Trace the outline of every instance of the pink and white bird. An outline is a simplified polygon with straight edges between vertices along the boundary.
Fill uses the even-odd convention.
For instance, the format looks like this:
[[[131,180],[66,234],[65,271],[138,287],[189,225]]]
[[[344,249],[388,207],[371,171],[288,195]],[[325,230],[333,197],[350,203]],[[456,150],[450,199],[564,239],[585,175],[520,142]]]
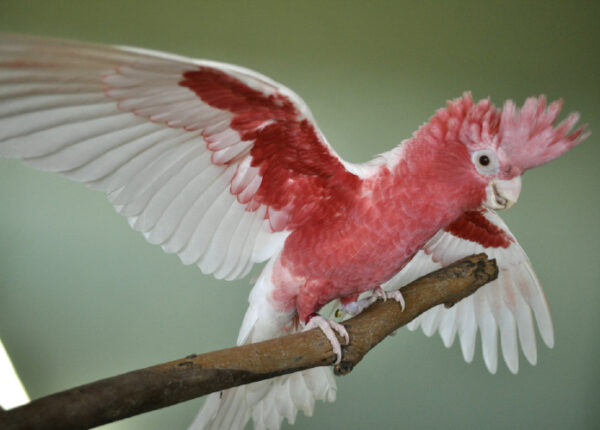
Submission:
[[[322,306],[339,298],[345,311],[355,312],[370,300],[356,302],[361,293],[370,291],[403,300],[394,290],[417,277],[470,254],[484,251],[498,260],[500,277],[450,309],[437,306],[410,323],[411,330],[420,326],[428,336],[438,330],[446,347],[458,336],[465,360],[473,360],[477,330],[481,333],[483,359],[492,374],[497,370],[497,331],[504,360],[512,373],[518,370],[518,344],[531,365],[537,363],[534,316],[544,343],[552,348],[553,330],[547,303],[527,256],[494,210],[510,207],[519,198],[522,172],[553,160],[586,138],[583,127],[571,132],[579,117],[574,113],[555,126],[561,102],[546,103],[544,96],[528,99],[520,110],[510,100],[499,110],[486,99],[475,103],[468,92],[441,109],[409,139],[364,165],[342,161],[323,136],[305,103],[291,90],[256,72],[236,66],[125,47],[113,47],[3,34],[0,38],[0,156],[16,158],[37,169],[55,172],[104,192],[120,214],[151,243],[216,277],[231,280],[244,277],[255,263],[267,262],[252,290],[237,342],[243,344],[276,337],[302,326],[317,326],[332,337],[332,346],[340,354],[334,331],[344,332],[343,327],[316,314]],[[251,418],[256,429],[278,429],[284,417],[293,424],[298,410],[311,415],[315,400],[334,401],[337,389],[329,367],[312,369],[210,395],[191,428],[198,429],[242,429]]]

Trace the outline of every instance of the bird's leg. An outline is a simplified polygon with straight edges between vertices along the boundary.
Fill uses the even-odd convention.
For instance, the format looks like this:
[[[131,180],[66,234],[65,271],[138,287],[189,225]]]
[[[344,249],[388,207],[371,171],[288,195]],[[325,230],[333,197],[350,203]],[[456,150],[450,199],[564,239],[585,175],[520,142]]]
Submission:
[[[341,303],[338,310],[353,316],[358,314],[370,306],[381,297],[385,301],[388,299],[392,299],[400,303],[403,311],[405,307],[405,300],[400,290],[397,290],[389,292],[384,291],[381,287],[378,286],[372,290],[371,296],[346,304]],[[335,316],[339,316],[337,311]]]
[[[339,364],[342,356],[341,345],[336,336],[336,331],[345,340],[345,344],[349,344],[349,336],[346,329],[343,325],[325,318],[315,313],[310,315],[309,319],[304,328],[305,331],[314,328],[319,328],[329,340],[333,350],[337,357],[335,364]]]
[[[308,330],[314,328],[319,328],[325,335],[330,342],[333,350],[337,357],[336,364],[341,361],[341,346],[338,340],[335,331],[344,338],[347,345],[349,342],[349,336],[344,326],[336,322],[327,319],[315,313],[310,315],[308,321],[305,326],[304,330]],[[357,315],[376,301],[381,298],[385,301],[388,299],[392,299],[400,303],[403,311],[405,307],[405,300],[400,290],[389,292],[384,291],[381,287],[377,287],[372,290],[371,296],[360,300],[352,301],[348,303],[341,303],[335,315],[338,316],[340,311],[351,315]]]

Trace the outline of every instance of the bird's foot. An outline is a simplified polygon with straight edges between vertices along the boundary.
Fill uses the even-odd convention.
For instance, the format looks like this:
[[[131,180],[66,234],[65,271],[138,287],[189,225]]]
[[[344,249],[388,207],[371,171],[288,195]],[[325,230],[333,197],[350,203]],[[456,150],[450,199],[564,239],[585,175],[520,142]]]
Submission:
[[[338,310],[339,311],[346,313],[352,316],[357,315],[370,306],[380,298],[384,301],[388,299],[392,299],[400,303],[402,311],[405,309],[405,300],[400,290],[397,290],[389,292],[384,291],[381,287],[376,287],[372,292],[371,296],[346,304],[341,304]],[[338,311],[335,316],[339,316]]]
[[[339,364],[342,356],[341,345],[336,335],[336,331],[345,340],[345,344],[349,344],[349,336],[346,329],[343,325],[325,318],[317,314],[313,314],[305,326],[304,331],[314,328],[318,328],[322,331],[329,341],[333,350],[337,357],[335,364]]]
[[[376,287],[373,291],[371,298],[375,297],[374,298],[373,302],[377,300],[380,296],[385,302],[388,299],[392,299],[401,304],[401,310],[404,311],[406,305],[405,300],[400,290],[396,290],[388,292],[384,291],[381,287]]]

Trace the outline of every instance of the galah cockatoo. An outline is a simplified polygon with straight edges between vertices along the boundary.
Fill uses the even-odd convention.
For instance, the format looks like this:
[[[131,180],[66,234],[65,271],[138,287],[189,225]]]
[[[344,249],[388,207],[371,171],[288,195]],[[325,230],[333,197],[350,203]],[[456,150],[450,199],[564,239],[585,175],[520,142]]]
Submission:
[[[533,315],[545,344],[553,346],[553,330],[547,303],[527,256],[494,210],[508,208],[519,198],[522,172],[555,159],[584,139],[583,127],[571,132],[579,116],[573,113],[555,127],[561,103],[546,104],[545,97],[529,98],[520,110],[509,100],[499,110],[487,98],[475,103],[469,93],[449,103],[399,146],[363,165],[343,161],[327,142],[302,99],[291,90],[254,71],[232,65],[125,47],[113,47],[4,34],[0,39],[0,156],[20,159],[36,169],[55,172],[107,193],[110,201],[147,240],[217,278],[232,280],[245,276],[254,264],[267,261],[251,292],[237,343],[244,344],[272,338],[305,327],[319,326],[330,338],[335,352],[341,353],[334,332],[346,335],[343,326],[316,314],[321,307],[338,298],[344,311],[360,310],[364,302],[357,300],[362,292],[403,300],[400,294],[391,292],[414,278],[473,253],[485,252],[499,262],[499,278],[451,308],[435,307],[412,322],[409,328],[421,327],[428,336],[437,330],[448,347],[458,334],[465,361],[473,360],[476,332],[480,331],[484,361],[492,374],[497,368],[497,330],[505,363],[513,373],[518,369],[518,343],[531,364],[537,363]],[[209,395],[192,429],[241,429],[252,418],[256,429],[278,429],[284,417],[293,422],[299,409],[311,415],[315,399],[333,402],[337,389],[329,367],[321,367]]]

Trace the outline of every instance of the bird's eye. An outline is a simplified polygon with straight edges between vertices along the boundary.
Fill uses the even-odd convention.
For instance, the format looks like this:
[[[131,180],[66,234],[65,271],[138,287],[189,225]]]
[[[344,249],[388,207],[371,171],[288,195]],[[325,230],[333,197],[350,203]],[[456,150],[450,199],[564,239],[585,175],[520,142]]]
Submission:
[[[490,149],[482,149],[472,153],[472,161],[476,168],[479,173],[485,176],[493,175],[497,173],[499,169],[499,162],[497,157],[494,151]]]

